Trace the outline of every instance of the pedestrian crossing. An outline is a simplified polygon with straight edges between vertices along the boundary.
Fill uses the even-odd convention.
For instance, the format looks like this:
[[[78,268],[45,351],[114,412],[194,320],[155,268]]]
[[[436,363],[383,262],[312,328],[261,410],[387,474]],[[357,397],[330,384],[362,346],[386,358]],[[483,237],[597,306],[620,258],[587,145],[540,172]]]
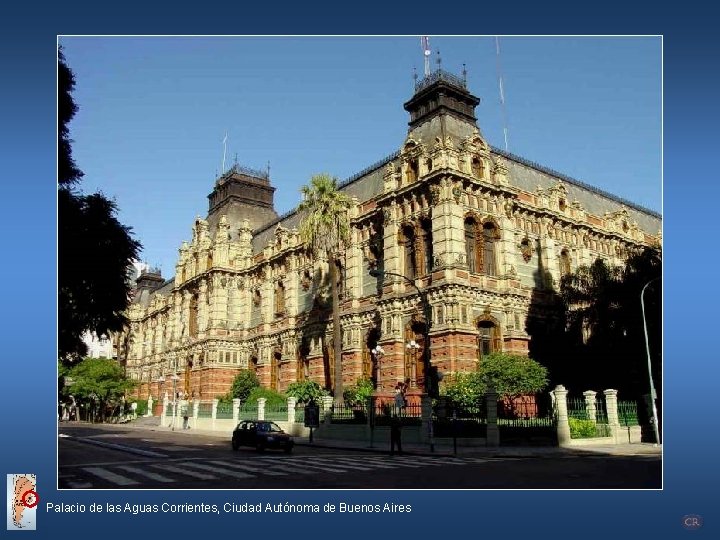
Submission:
[[[86,466],[62,467],[58,479],[60,489],[127,488],[138,488],[149,487],[166,488],[181,487],[183,483],[203,481],[238,479],[238,487],[242,488],[242,481],[265,477],[289,477],[295,475],[342,474],[355,474],[398,469],[417,469],[455,465],[459,466],[485,463],[502,459],[497,458],[435,456],[422,456],[352,455],[340,454],[335,455],[301,456],[278,456],[258,457],[242,461],[226,459],[186,459],[121,463],[109,463]]]

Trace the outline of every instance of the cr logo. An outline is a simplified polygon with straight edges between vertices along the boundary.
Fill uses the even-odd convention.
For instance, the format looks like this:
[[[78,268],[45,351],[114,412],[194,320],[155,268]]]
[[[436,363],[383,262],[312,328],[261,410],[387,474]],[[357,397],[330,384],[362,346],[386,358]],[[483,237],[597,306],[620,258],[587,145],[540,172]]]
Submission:
[[[703,524],[703,520],[701,516],[692,514],[690,515],[685,515],[682,520],[683,526],[686,529],[691,530],[695,530],[701,528]]]

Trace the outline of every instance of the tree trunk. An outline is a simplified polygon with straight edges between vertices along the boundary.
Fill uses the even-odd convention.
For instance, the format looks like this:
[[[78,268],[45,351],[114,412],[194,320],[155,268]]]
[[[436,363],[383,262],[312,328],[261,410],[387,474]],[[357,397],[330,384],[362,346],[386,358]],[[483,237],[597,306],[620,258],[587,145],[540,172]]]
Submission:
[[[340,325],[340,301],[338,292],[337,279],[338,279],[336,261],[334,257],[328,257],[330,270],[329,272],[331,284],[332,307],[333,329],[334,365],[334,403],[340,406],[343,402],[342,354],[342,333]]]

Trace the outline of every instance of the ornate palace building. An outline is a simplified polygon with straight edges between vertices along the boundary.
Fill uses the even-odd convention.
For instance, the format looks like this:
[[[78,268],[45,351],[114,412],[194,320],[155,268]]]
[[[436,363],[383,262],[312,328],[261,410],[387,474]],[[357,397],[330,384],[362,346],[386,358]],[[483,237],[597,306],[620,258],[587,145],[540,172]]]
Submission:
[[[181,245],[174,278],[167,281],[155,273],[144,273],[138,280],[127,333],[119,338],[119,358],[139,383],[138,397],[158,396],[161,375],[167,382],[177,373],[177,388],[205,401],[226,393],[238,370],[254,369],[263,385],[281,391],[294,381],[309,379],[331,389],[336,369],[341,369],[345,387],[364,377],[373,380],[379,393],[390,391],[397,381],[408,379],[417,394],[421,392],[426,375],[422,352],[429,334],[430,364],[441,372],[472,370],[483,355],[496,350],[528,354],[527,318],[531,308],[542,315],[543,296],[559,283],[561,275],[600,258],[620,266],[629,250],[660,243],[661,215],[490,146],[478,128],[474,111],[480,100],[468,91],[465,80],[439,69],[418,82],[413,97],[403,106],[410,116],[409,129],[399,151],[340,184],[355,203],[351,215],[353,242],[345,254],[341,277],[341,325],[343,348],[341,363],[333,355],[327,262],[311,259],[297,234],[302,215],[293,211],[279,218],[273,208],[274,189],[267,174],[235,166],[217,180],[209,197],[209,214],[192,225],[192,240]]]

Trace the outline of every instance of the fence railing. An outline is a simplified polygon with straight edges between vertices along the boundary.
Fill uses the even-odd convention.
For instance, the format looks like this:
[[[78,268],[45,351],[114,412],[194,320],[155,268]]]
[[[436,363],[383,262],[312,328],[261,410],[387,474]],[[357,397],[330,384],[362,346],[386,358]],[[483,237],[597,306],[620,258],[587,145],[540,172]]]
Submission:
[[[201,402],[198,407],[198,418],[212,418],[212,409],[213,405],[212,402]]]
[[[233,406],[232,402],[219,402],[217,407],[216,416],[217,419],[233,419]]]
[[[278,421],[286,421],[288,417],[288,407],[286,403],[284,404],[265,404],[265,420]]]
[[[618,401],[618,418],[621,426],[635,426],[640,425],[638,414],[638,406],[637,402],[625,401]]]
[[[246,402],[241,405],[239,409],[239,420],[258,420],[258,407],[257,403],[250,403]]]

